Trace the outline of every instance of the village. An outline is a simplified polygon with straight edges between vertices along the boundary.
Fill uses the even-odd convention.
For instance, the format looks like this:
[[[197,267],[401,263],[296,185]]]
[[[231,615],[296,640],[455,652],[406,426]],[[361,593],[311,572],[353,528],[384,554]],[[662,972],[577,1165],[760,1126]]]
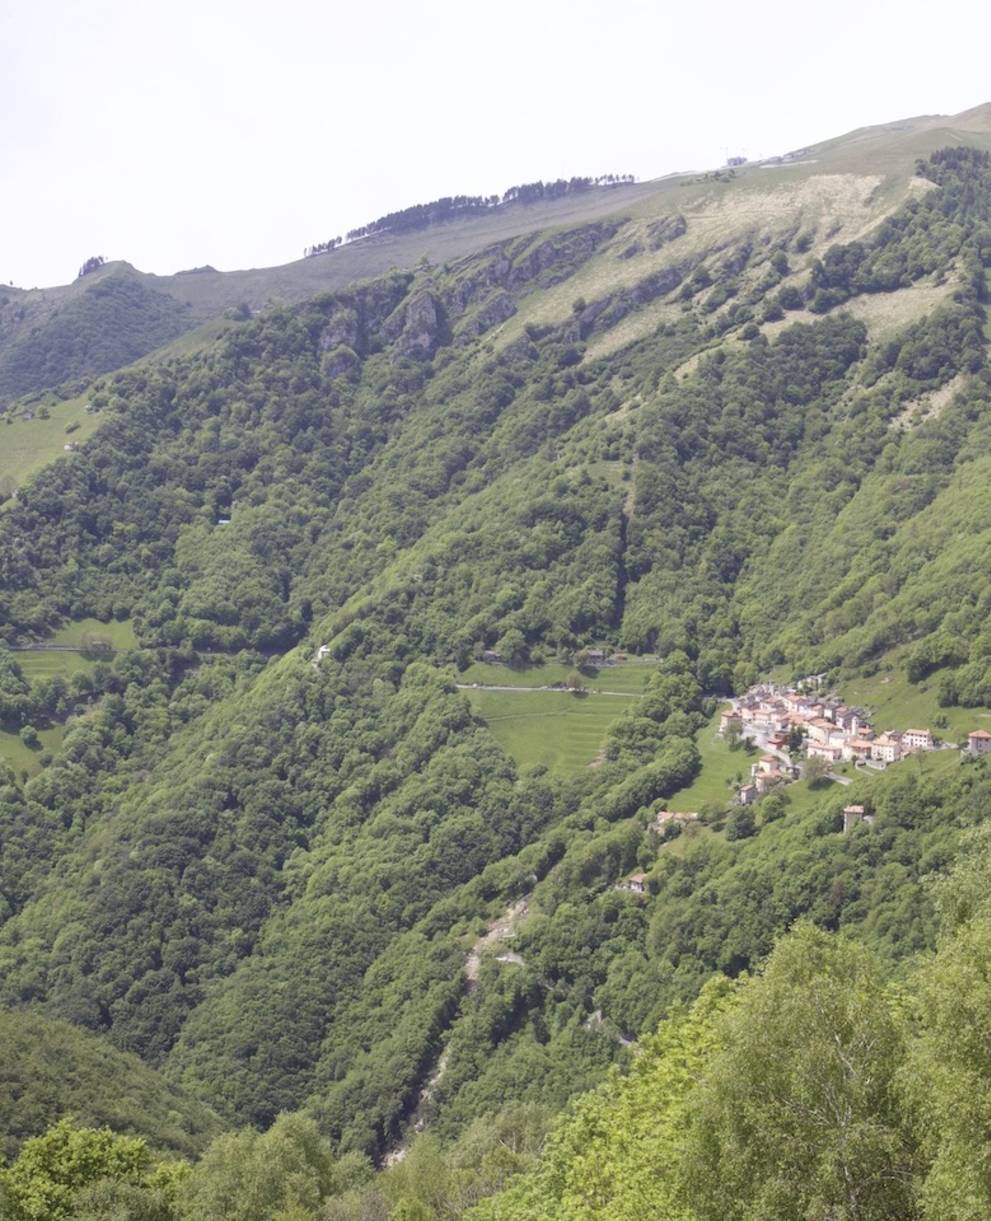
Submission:
[[[790,686],[767,683],[757,684],[733,700],[720,712],[717,733],[731,743],[748,743],[764,753],[750,766],[750,779],[738,787],[735,798],[738,805],[747,806],[785,785],[818,773],[822,778],[850,784],[849,776],[832,773],[831,769],[852,763],[856,768],[882,770],[915,754],[941,749],[958,749],[967,757],[991,755],[991,732],[981,728],[969,732],[965,743],[940,742],[928,727],[876,732],[865,709],[847,705],[834,696],[821,694],[825,676],[810,676]],[[672,824],[682,829],[699,820],[698,812],[655,811],[650,828],[663,835]],[[860,824],[871,825],[873,817],[864,804],[850,803],[842,809],[842,831],[847,834]],[[640,869],[618,881],[615,888],[638,895],[647,894],[648,874]],[[822,762],[808,766],[813,759]]]
[[[774,788],[798,779],[804,771],[793,759],[805,755],[804,772],[810,772],[809,761],[820,760],[827,776],[832,768],[847,762],[857,767],[882,769],[913,754],[935,750],[941,747],[929,728],[891,729],[876,733],[866,711],[819,692],[824,676],[813,676],[789,687],[771,683],[758,684],[732,700],[720,715],[718,732],[725,738],[748,741],[765,752],[750,768],[750,780],[739,788],[737,797],[740,804],[750,804]],[[970,755],[982,755],[991,750],[991,733],[979,728],[969,733],[966,750]]]

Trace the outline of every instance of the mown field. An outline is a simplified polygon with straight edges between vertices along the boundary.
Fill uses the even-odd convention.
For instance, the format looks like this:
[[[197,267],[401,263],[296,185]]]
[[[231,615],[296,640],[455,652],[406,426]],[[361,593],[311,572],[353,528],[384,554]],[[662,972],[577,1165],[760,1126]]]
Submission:
[[[466,691],[474,710],[486,723],[497,740],[522,768],[544,765],[552,772],[561,775],[571,774],[593,763],[603,743],[608,728],[628,704],[624,696],[591,694],[583,696],[551,691],[507,692],[479,690]]]
[[[55,725],[48,728],[38,728],[38,735],[41,746],[28,748],[17,733],[0,731],[0,758],[9,764],[18,775],[35,776],[41,769],[40,756],[46,752],[53,753],[58,749],[64,734],[64,725]],[[30,684],[57,676],[68,680],[75,674],[92,670],[96,662],[76,652],[60,652],[26,651],[16,653],[17,664]],[[136,648],[137,641],[131,621],[113,621],[106,623],[90,618],[70,622],[51,636],[49,642],[55,644],[81,646],[86,635],[109,639],[114,649]]]
[[[130,620],[113,620],[106,622],[93,618],[84,618],[73,621],[54,632],[48,639],[51,644],[82,646],[87,635],[108,639],[112,647],[119,650],[138,647],[133,625]]]

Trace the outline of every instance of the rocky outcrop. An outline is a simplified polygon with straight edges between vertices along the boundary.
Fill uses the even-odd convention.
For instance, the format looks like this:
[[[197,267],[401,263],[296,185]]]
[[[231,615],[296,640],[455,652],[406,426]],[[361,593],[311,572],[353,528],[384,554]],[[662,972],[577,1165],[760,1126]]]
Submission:
[[[651,251],[656,251],[682,235],[687,231],[687,223],[684,216],[678,212],[649,225],[646,231],[647,243]]]
[[[391,315],[383,327],[384,338],[394,342],[399,355],[415,359],[429,359],[449,337],[445,312],[439,299],[430,291],[424,289],[417,292]]]
[[[342,305],[340,309],[332,315],[320,337],[319,345],[322,352],[326,352],[343,345],[356,352],[362,346],[360,320],[356,309]]]
[[[452,267],[453,281],[443,292],[444,306],[454,318],[464,315],[473,304],[500,288],[507,296],[534,287],[548,287],[570,277],[589,259],[602,244],[614,236],[623,222],[617,220],[592,223],[550,234],[536,240],[530,235],[505,241]],[[505,313],[508,305],[500,298],[492,297],[494,311]]]
[[[517,311],[516,304],[510,294],[503,290],[497,290],[484,301],[475,312],[469,315],[456,330],[454,343],[458,346],[463,346],[495,326],[513,316]]]
[[[318,338],[320,353],[334,353],[339,349],[347,349],[358,358],[364,357],[372,348],[387,322],[394,314],[408,291],[413,279],[411,275],[397,273],[352,290],[328,295],[317,299],[316,304],[327,316],[327,321]]]
[[[584,340],[594,334],[610,329],[630,313],[669,293],[679,286],[692,266],[687,262],[661,269],[632,286],[625,288],[589,304],[578,314],[574,324],[577,332],[575,337]]]

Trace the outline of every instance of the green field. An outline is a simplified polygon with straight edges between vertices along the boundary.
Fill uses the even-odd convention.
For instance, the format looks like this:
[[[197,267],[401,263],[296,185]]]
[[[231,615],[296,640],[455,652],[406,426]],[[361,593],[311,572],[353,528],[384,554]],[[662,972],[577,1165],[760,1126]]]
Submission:
[[[96,663],[77,653],[19,652],[15,655],[17,663],[25,678],[31,683],[59,675],[67,679],[78,673],[90,671]]]
[[[539,687],[564,682],[576,671],[574,666],[555,663],[519,668],[499,664],[475,663],[457,677],[457,681],[466,684],[530,687]],[[606,690],[638,695],[642,693],[645,680],[656,667],[656,660],[634,658],[627,662],[600,668],[593,674],[582,674],[588,691]]]
[[[473,709],[486,723],[496,739],[523,769],[541,764],[558,775],[571,774],[593,763],[603,743],[607,729],[629,703],[622,696],[590,695],[579,697],[565,693],[536,691],[532,693],[468,690],[467,694]]]
[[[98,636],[109,640],[113,648],[123,650],[137,647],[137,641],[132,622],[128,620],[112,620],[106,623],[92,617],[73,621],[56,631],[49,637],[47,642],[55,644],[81,646],[86,635]]]
[[[938,674],[917,685],[910,684],[897,654],[891,654],[880,671],[871,677],[854,679],[840,685],[842,698],[852,704],[865,707],[872,713],[874,728],[878,731],[888,729],[931,728],[935,735],[949,741],[966,744],[966,733],[977,728],[991,729],[991,708],[972,708],[940,707],[937,700]],[[937,726],[938,717],[946,720],[946,726]]]
[[[666,802],[667,808],[679,812],[698,811],[703,804],[710,803],[726,806],[733,798],[738,776],[740,784],[749,776],[750,764],[760,756],[756,750],[749,753],[744,746],[732,751],[725,740],[717,734],[719,713],[698,733],[697,742],[702,761],[702,769],[693,783]]]
[[[64,726],[58,725],[49,729],[42,729],[37,732],[42,746],[37,749],[30,749],[23,744],[18,734],[0,731],[0,757],[12,767],[18,777],[26,772],[30,777],[41,772],[40,755],[45,751],[53,753],[58,749],[64,734]]]
[[[8,424],[0,423],[0,495],[8,495],[22,485],[25,480],[55,458],[72,455],[64,452],[64,445],[70,442],[83,442],[97,429],[101,417],[84,411],[89,396],[84,395],[59,404],[53,397],[45,404],[50,414],[48,419],[36,418],[29,420],[18,417]],[[77,422],[79,427],[66,434],[66,425]]]

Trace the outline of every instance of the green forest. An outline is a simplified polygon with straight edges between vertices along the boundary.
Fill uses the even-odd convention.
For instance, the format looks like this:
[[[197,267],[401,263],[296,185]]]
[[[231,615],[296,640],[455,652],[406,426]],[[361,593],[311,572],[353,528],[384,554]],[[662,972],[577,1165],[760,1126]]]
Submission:
[[[991,1216],[987,1053],[991,764],[952,747],[841,783],[819,776],[743,809],[733,803],[732,775],[752,762],[736,743],[715,764],[710,732],[721,701],[761,678],[820,674],[838,692],[884,682],[908,710],[930,701],[943,738],[991,713],[991,371],[987,366],[991,156],[963,145],[930,153],[882,220],[847,240],[801,214],[712,234],[687,206],[550,228],[260,312],[196,351],[128,366],[127,329],[99,326],[125,347],[98,355],[65,310],[65,353],[26,350],[4,376],[55,390],[70,368],[99,422],[82,443],[26,480],[0,509],[0,1217],[353,1221],[540,1218],[967,1219]],[[105,307],[172,339],[179,316],[111,279],[95,280]],[[657,825],[656,814],[699,793],[695,821]],[[863,802],[872,820],[844,833],[843,806]],[[536,710],[557,701],[547,743]],[[642,895],[616,884],[643,872]]]

